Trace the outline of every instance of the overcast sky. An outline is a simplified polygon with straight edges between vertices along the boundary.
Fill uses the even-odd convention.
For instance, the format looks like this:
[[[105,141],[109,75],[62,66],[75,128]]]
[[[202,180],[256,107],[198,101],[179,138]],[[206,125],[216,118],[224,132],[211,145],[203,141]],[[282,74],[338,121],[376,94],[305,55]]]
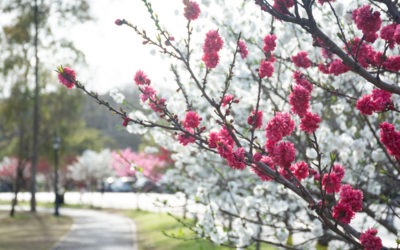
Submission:
[[[88,65],[88,70],[76,69],[79,79],[85,83],[89,88],[103,93],[114,87],[120,87],[127,84],[133,84],[133,75],[138,69],[142,69],[148,72],[156,67],[161,68],[160,61],[157,56],[152,56],[149,46],[143,46],[141,38],[134,33],[134,31],[126,26],[115,26],[114,21],[118,18],[124,18],[134,24],[147,30],[152,27],[150,18],[144,7],[143,1],[135,0],[95,0],[91,1],[92,13],[96,20],[91,22],[77,25],[71,29],[71,37],[74,41],[77,47],[85,54]],[[185,26],[185,21],[182,15],[183,7],[182,0],[169,0],[167,1],[157,0],[152,2],[154,10],[158,13],[163,24],[171,30],[178,29],[176,32],[180,32]],[[168,64],[164,66],[168,69]]]

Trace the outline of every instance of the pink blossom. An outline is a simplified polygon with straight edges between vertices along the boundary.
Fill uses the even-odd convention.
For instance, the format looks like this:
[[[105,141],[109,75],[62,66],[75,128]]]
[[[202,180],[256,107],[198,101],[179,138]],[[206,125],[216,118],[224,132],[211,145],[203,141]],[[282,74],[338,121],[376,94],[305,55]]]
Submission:
[[[393,37],[395,42],[397,43],[395,44],[400,44],[400,25],[399,23],[396,27],[395,34],[394,32],[394,37]]]
[[[218,147],[219,148],[220,146],[224,148],[221,148],[222,152],[226,152],[224,151],[229,148],[229,152],[234,147],[235,143],[228,130],[224,127],[218,132],[210,132],[209,135],[208,143],[210,148],[214,148]],[[224,155],[223,158],[225,158]]]
[[[227,159],[228,165],[233,169],[243,170],[246,166],[245,159],[245,152],[244,148],[240,148],[242,147],[238,148],[231,154],[229,156]]]
[[[156,94],[156,91],[150,86],[147,85],[141,88],[140,89],[142,93],[140,96],[142,101],[142,102],[146,102],[149,99],[154,99],[154,95]]]
[[[235,143],[232,137],[231,136],[231,135],[226,127],[224,127],[220,130],[219,134],[219,138],[221,142],[222,141],[226,143],[232,147],[233,147]]]
[[[255,162],[259,162],[262,158],[263,156],[260,152],[256,152],[253,156],[253,158]]]
[[[146,74],[143,71],[139,70],[138,70],[135,75],[134,78],[134,82],[135,80],[136,85],[140,86],[141,85],[149,85],[151,82],[148,78]]]
[[[308,112],[309,108],[309,102],[311,97],[309,91],[303,87],[299,85],[295,85],[292,92],[289,96],[289,102],[291,106],[291,111],[301,117],[305,115]]]
[[[184,15],[187,20],[191,21],[196,20],[199,16],[200,12],[200,8],[198,4],[199,3],[193,2],[195,1],[184,0],[183,2],[185,6],[184,11]]]
[[[371,34],[374,34],[380,29],[382,21],[380,17],[380,12],[376,11],[374,12],[371,7],[370,5],[366,5],[354,10],[352,13],[352,17],[358,29],[360,29],[366,37],[371,37]],[[376,41],[375,40],[375,39],[371,40],[367,40],[367,41],[372,42]]]
[[[289,168],[291,164],[295,159],[295,155],[296,151],[293,143],[286,141],[282,141],[275,145],[272,152],[271,156],[275,164],[281,167],[285,168]]]
[[[361,244],[364,248],[364,250],[379,250],[383,247],[381,238],[376,236],[378,232],[377,231],[376,229],[372,228],[371,228],[362,233],[360,237],[360,242]]]
[[[187,129],[188,132],[182,132],[178,134],[178,139],[179,143],[185,146],[189,144],[194,143],[196,140],[197,139],[193,136],[194,132],[192,129]]]
[[[219,56],[217,52],[212,52],[210,53],[205,53],[202,58],[203,61],[208,69],[212,69],[216,67],[218,65],[219,61]]]
[[[161,113],[163,112],[166,106],[166,100],[165,98],[161,98],[159,99],[157,98],[151,102],[149,102],[149,105],[150,107],[154,112]]]
[[[263,60],[262,60],[259,67],[258,73],[260,78],[262,78],[267,77],[265,76],[271,77],[274,71],[274,68],[271,62]]]
[[[341,179],[335,172],[331,172],[330,174],[326,173],[323,176],[322,181],[322,185],[327,194],[331,194],[335,192],[337,192],[336,193],[340,191],[342,177]]]
[[[257,114],[255,110],[254,109],[249,117],[248,116],[247,122],[248,124],[253,126],[253,127],[257,129],[257,128],[261,128],[262,124],[262,121],[263,115],[262,111],[257,111]]]
[[[400,71],[400,56],[388,56],[384,62],[383,65],[383,67],[387,70],[391,71],[396,72]]]
[[[68,88],[70,89],[74,87],[75,85],[76,79],[76,75],[75,71],[67,67],[65,67],[59,66],[57,70],[58,74],[58,78],[60,82]]]
[[[215,148],[217,147],[218,139],[219,141],[219,136],[217,132],[211,132],[209,133],[208,144],[210,148]]]
[[[357,61],[362,67],[366,68],[371,64],[372,64],[375,59],[375,55],[376,53],[373,47],[362,41],[360,38],[356,37],[349,42],[347,48],[351,50],[347,52],[350,54],[354,57],[356,57]]]
[[[302,118],[300,124],[300,130],[301,130],[309,134],[310,134],[314,133],[319,126],[320,121],[321,123],[321,118],[316,114],[310,113],[312,112],[307,112]]]
[[[337,163],[333,165],[333,169],[332,169],[335,174],[336,174],[339,179],[343,179],[345,172],[345,170],[343,166],[339,164],[337,164]]]
[[[217,150],[220,156],[225,159],[229,159],[233,157],[233,145],[230,144],[223,140],[219,140],[217,146]]]
[[[293,6],[294,6],[294,1],[292,0],[274,0],[273,8],[277,11],[281,13],[282,14],[289,14],[289,13],[288,9]]]
[[[217,30],[210,30],[206,35],[205,42],[203,46],[203,52],[206,54],[214,53],[219,51],[222,47],[223,45],[223,41],[219,34]]]
[[[301,73],[302,72],[296,71],[293,74],[293,79],[294,77],[295,81],[296,84],[301,86],[306,89],[310,92],[312,91],[313,87],[313,85],[307,80],[306,76]]]
[[[392,99],[391,101],[392,94],[389,92],[384,90],[378,89],[374,89],[372,92],[372,98],[374,105],[374,110],[375,112],[379,112],[383,111],[387,108],[391,106],[392,106]]]
[[[375,110],[375,106],[371,95],[364,95],[359,99],[357,100],[356,107],[363,115],[371,115]]]
[[[341,186],[340,194],[340,198],[339,202],[349,204],[354,212],[358,212],[362,210],[363,200],[363,194],[361,190],[353,189],[350,184],[346,184]]]
[[[380,37],[388,42],[390,50],[391,49],[393,49],[395,44],[395,34],[397,25],[396,23],[392,23],[392,24],[387,25],[383,27],[382,28],[380,31]]]
[[[340,59],[334,59],[329,65],[329,73],[334,75],[336,76],[345,73],[349,71],[349,67],[344,64],[343,63]]]
[[[393,104],[391,98],[391,93],[384,90],[378,89],[374,89],[371,95],[365,95],[360,98],[356,103],[356,107],[362,114],[366,115],[370,115],[374,112],[380,112],[384,111],[388,108],[392,108]]]
[[[300,52],[290,58],[297,68],[298,67],[307,68],[311,66],[311,62],[308,56],[307,52],[303,51]]]
[[[242,59],[246,58],[248,54],[248,50],[246,44],[243,40],[239,40],[238,43],[238,49],[240,50],[238,50],[240,54]]]
[[[191,128],[197,128],[199,126],[201,119],[195,111],[188,111],[186,114],[185,118],[183,122],[183,125],[186,129]]]
[[[275,50],[276,44],[276,39],[277,39],[276,35],[272,34],[271,34],[264,36],[264,44],[263,51],[266,53],[270,53]]]
[[[322,63],[319,63],[318,66],[318,70],[324,74],[330,74],[329,68],[330,66],[330,64],[326,65]]]
[[[349,204],[345,203],[341,203],[339,202],[333,207],[332,216],[335,219],[343,223],[348,224],[349,224],[354,217],[355,216],[355,212],[354,212]]]
[[[308,165],[306,162],[302,161],[300,162],[298,162],[291,166],[290,169],[296,178],[300,181],[306,178],[309,174],[309,170]]]
[[[275,143],[281,140],[285,136],[290,135],[293,131],[295,126],[293,121],[291,118],[290,114],[286,113],[279,112],[267,123],[266,130],[266,138],[270,141],[271,141]]]
[[[400,132],[396,131],[395,130],[394,125],[391,124],[387,122],[383,122],[380,126],[381,130],[380,131],[380,141],[384,144],[390,155],[394,156],[396,159],[400,159]]]
[[[264,181],[269,181],[273,179],[271,178],[263,171],[261,166],[257,165],[253,166],[252,166],[251,170],[258,176],[259,176],[260,179]],[[274,164],[274,163],[271,157],[267,156],[263,156],[260,160],[260,162],[266,165],[266,167],[273,168]]]
[[[234,96],[229,94],[226,94],[222,99],[222,107],[224,107],[236,101],[234,98]],[[237,101],[238,103],[238,100]]]

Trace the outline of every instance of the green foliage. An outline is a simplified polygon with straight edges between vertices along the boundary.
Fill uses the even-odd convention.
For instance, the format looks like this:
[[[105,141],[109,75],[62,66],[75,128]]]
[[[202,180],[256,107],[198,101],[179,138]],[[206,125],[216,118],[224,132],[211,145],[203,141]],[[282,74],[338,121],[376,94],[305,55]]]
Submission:
[[[62,141],[61,151],[63,155],[75,155],[80,154],[85,150],[89,148],[95,150],[101,149],[110,139],[101,134],[99,130],[87,127],[82,110],[85,99],[81,93],[73,91],[68,91],[63,88],[59,88],[54,92],[42,94],[41,100],[40,111],[41,121],[39,134],[40,152],[41,157],[50,158],[53,154],[53,149],[52,145],[53,139],[56,135],[60,137]],[[11,134],[15,131],[14,136],[0,143],[0,158],[9,155],[16,155],[18,150],[18,144],[20,129],[24,129],[26,136],[24,144],[29,145],[32,137],[31,125],[33,118],[29,109],[26,109],[32,104],[32,94],[29,88],[24,87],[21,89],[19,85],[15,85],[12,90],[10,98],[0,100],[0,121],[2,121],[3,129],[5,134]]]

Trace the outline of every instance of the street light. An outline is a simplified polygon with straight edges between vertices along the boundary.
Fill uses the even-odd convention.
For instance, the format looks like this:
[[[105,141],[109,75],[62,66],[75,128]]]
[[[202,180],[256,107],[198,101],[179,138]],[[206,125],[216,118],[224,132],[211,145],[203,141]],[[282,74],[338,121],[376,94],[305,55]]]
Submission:
[[[55,209],[54,214],[55,216],[59,216],[59,200],[60,198],[58,192],[58,152],[60,147],[61,141],[61,140],[57,135],[53,140],[54,158],[54,184],[55,202]]]

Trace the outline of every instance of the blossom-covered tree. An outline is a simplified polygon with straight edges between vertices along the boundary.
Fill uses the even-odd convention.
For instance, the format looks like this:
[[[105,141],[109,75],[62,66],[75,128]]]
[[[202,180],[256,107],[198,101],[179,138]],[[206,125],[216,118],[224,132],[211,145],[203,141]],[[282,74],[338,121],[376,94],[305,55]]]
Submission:
[[[112,166],[116,173],[116,175],[121,177],[126,176],[135,176],[138,170],[142,172],[145,177],[155,182],[159,181],[161,178],[165,168],[169,165],[169,161],[163,155],[168,152],[161,151],[161,154],[149,154],[142,152],[140,153],[134,152],[129,148],[117,151],[112,151]]]
[[[114,23],[132,28],[141,38],[146,46],[153,46],[173,60],[172,72],[179,91],[159,92],[151,76],[158,72],[137,71],[133,80],[141,94],[141,100],[148,114],[137,111],[130,113],[122,107],[113,107],[85,88],[72,69],[60,67],[58,71],[60,80],[66,87],[75,86],[121,117],[123,125],[130,131],[149,132],[157,143],[171,151],[175,167],[164,174],[163,181],[173,182],[195,200],[204,205],[204,211],[192,229],[201,236],[214,242],[243,248],[255,243],[266,243],[290,249],[315,248],[316,242],[334,248],[378,249],[398,246],[396,239],[400,225],[398,187],[400,183],[400,152],[397,104],[399,100],[400,88],[397,83],[400,69],[400,10],[395,1],[387,0],[353,1],[335,0],[277,0],[229,1],[228,6],[222,1],[204,1],[204,6],[189,0],[183,0],[183,16],[187,22],[187,36],[179,40],[163,26],[148,0],[143,0],[158,33],[154,38],[146,32],[124,19],[119,19]],[[226,13],[223,18],[214,17],[216,27],[202,26],[202,12]],[[199,43],[193,42],[198,29],[205,40]]]
[[[68,166],[69,177],[75,181],[82,182],[85,186],[91,190],[96,188],[104,179],[113,175],[113,171],[111,167],[111,151],[108,149],[104,149],[103,151],[97,152],[91,150],[87,150],[80,156],[79,156],[75,162]]]

